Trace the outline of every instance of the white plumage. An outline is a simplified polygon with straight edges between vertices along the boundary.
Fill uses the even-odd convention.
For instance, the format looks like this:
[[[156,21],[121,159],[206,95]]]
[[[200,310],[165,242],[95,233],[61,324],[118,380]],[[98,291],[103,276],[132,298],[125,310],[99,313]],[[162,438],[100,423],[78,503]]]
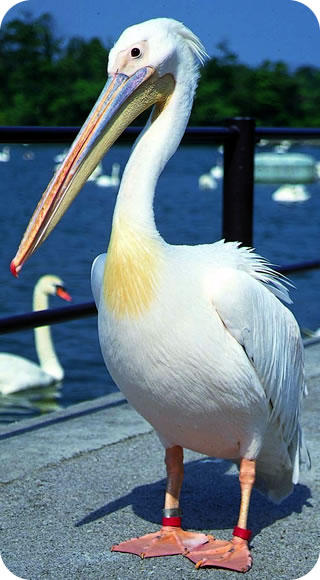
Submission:
[[[148,122],[133,149],[123,175],[114,212],[112,233],[107,254],[96,257],[92,269],[92,288],[98,311],[99,338],[103,355],[110,373],[131,404],[155,427],[166,449],[168,481],[165,503],[166,513],[173,514],[178,509],[183,470],[181,448],[185,447],[207,454],[232,460],[240,465],[241,504],[239,518],[232,542],[218,542],[179,530],[173,534],[166,518],[162,532],[126,542],[113,549],[150,555],[184,552],[182,545],[193,551],[187,556],[196,562],[246,570],[251,564],[246,526],[251,489],[256,471],[256,485],[277,501],[288,495],[298,479],[300,463],[308,460],[299,425],[300,403],[305,390],[303,371],[303,350],[298,326],[292,314],[279,300],[290,301],[283,279],[271,269],[264,259],[236,243],[218,243],[199,246],[176,246],[167,244],[157,231],[153,211],[153,200],[158,177],[178,146],[187,125],[199,74],[198,66],[206,54],[198,38],[180,23],[169,19],[155,19],[126,29],[110,52],[108,70],[110,78],[95,107],[72,147],[61,171],[65,181],[61,187],[59,173],[49,185],[34,215],[12,265],[13,272],[19,271],[24,261],[52,229],[102,156],[129,122],[151,104],[155,104]],[[204,553],[193,547],[208,542]],[[224,557],[216,556],[217,546],[224,551]]]
[[[99,313],[99,333],[102,352],[107,366],[116,383],[134,407],[155,427],[166,446],[179,445],[210,455],[239,461],[241,457],[257,458],[257,485],[278,501],[291,492],[293,482],[298,483],[301,436],[298,411],[304,390],[303,354],[299,329],[291,312],[281,304],[276,294],[289,301],[287,290],[262,259],[234,243],[222,243],[192,247],[167,245],[159,239],[162,264],[161,278],[156,289],[156,297],[152,309],[141,318],[117,320],[106,310],[101,290],[106,255],[100,256],[92,266],[92,286]]]
[[[185,55],[184,65],[175,69],[176,87],[163,113],[146,129],[133,150],[122,180],[115,210],[114,228],[122,238],[118,245],[125,254],[128,224],[142,244],[157,254],[158,281],[154,281],[154,299],[151,306],[139,318],[124,316],[119,320],[106,306],[104,293],[98,302],[100,340],[105,361],[115,381],[134,407],[152,423],[165,441],[212,455],[239,460],[243,456],[258,458],[257,480],[263,477],[271,495],[279,499],[291,492],[291,474],[295,464],[294,482],[298,475],[299,434],[298,411],[304,387],[303,374],[303,352],[298,325],[291,314],[273,294],[278,295],[288,301],[288,295],[279,277],[269,269],[265,261],[238,245],[220,243],[193,247],[168,245],[160,238],[153,220],[152,203],[156,178],[180,141],[189,115],[197,76],[192,54],[195,43],[178,24],[172,38],[177,37],[177,45],[186,40],[179,55]],[[142,37],[138,26],[126,30],[111,52],[109,70],[112,70],[114,56]],[[96,267],[92,273],[94,288],[103,284],[101,265],[96,277]],[[156,21],[150,21],[145,37],[151,39]],[[272,451],[263,444],[265,436],[272,442]],[[259,464],[264,471],[259,475]]]
[[[40,364],[38,364],[21,356],[2,352],[0,354],[0,393],[7,394],[35,387],[44,387],[52,385],[61,381],[64,376],[64,371],[59,361],[53,344],[50,326],[43,326],[34,329],[34,333],[36,350]],[[48,308],[48,295],[58,295],[64,299],[70,300],[70,296],[66,292],[63,287],[63,282],[59,277],[51,275],[45,275],[40,278],[34,288],[33,301],[33,311],[44,310]]]

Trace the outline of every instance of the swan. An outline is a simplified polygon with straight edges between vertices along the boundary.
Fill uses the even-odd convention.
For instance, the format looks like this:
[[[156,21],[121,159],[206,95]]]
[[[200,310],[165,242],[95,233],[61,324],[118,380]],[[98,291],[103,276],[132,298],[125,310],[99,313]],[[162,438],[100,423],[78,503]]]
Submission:
[[[96,185],[100,187],[118,187],[120,182],[120,176],[119,178],[120,168],[120,164],[118,163],[113,163],[112,166],[111,175],[109,175],[103,174],[98,176],[95,180]]]
[[[273,192],[272,197],[273,200],[278,202],[285,203],[294,203],[306,201],[311,197],[306,188],[303,184],[287,184],[280,186],[277,190]]]
[[[198,181],[198,185],[200,189],[210,189],[212,190],[218,188],[218,182],[223,176],[223,168],[220,162],[219,162],[210,169],[209,173],[203,174],[199,177]]]
[[[217,188],[218,184],[214,176],[210,173],[203,174],[199,177],[198,182],[199,189],[204,189],[202,190],[208,189],[213,190]]]
[[[210,173],[216,180],[222,179],[224,173],[223,166],[222,167],[221,163],[217,163],[216,165],[211,168]]]
[[[63,162],[66,157],[67,153],[68,153],[68,149],[64,149],[63,151],[59,153],[54,156],[54,162],[59,165]]]
[[[7,147],[3,147],[2,152],[0,152],[0,162],[9,162],[10,160],[10,148],[6,146]]]
[[[112,549],[148,557],[183,553],[198,566],[216,566],[242,571],[249,570],[252,561],[249,547],[250,531],[247,526],[251,492],[254,484],[276,502],[291,494],[294,483],[298,482],[300,465],[310,463],[299,423],[301,400],[305,392],[302,342],[297,322],[283,302],[290,302],[284,278],[271,269],[266,260],[238,243],[221,241],[211,244],[193,246],[168,244],[160,235],[155,224],[153,202],[157,179],[176,150],[187,126],[199,75],[199,66],[205,57],[205,50],[196,35],[181,23],[171,19],[159,18],[132,26],[123,32],[109,54],[108,79],[94,107],[73,144],[60,170],[50,182],[32,217],[11,265],[11,272],[17,276],[23,265],[54,228],[94,168],[123,131],[141,112],[152,106],[150,117],[134,146],[123,174],[114,212],[111,236],[107,253],[97,256],[92,267],[92,290],[97,307],[100,345],[109,372],[130,403],[154,426],[165,449],[167,480],[161,531],[123,542]],[[239,515],[230,540],[218,540],[204,534],[185,531],[181,528],[180,492],[183,479],[183,447],[208,455],[231,460],[238,464],[241,496]]]
[[[97,178],[102,174],[103,170],[102,163],[99,163],[97,166],[89,176],[87,179],[88,182],[92,181],[96,181]],[[58,172],[62,165],[62,162],[60,162],[55,165],[53,169],[53,172],[56,173]]]
[[[102,163],[99,163],[97,166],[90,175],[87,180],[88,181],[92,181],[96,182],[96,181],[102,174],[103,170]]]
[[[45,387],[61,381],[65,375],[57,357],[52,340],[50,326],[37,327],[34,331],[36,351],[39,359],[39,365],[29,360],[17,355],[6,353],[0,353],[0,393],[5,395],[33,387]],[[48,308],[48,299],[49,295],[56,295],[65,300],[70,301],[71,297],[66,291],[62,281],[59,277],[51,275],[45,275],[40,278],[34,288],[33,301],[33,310],[44,310]]]

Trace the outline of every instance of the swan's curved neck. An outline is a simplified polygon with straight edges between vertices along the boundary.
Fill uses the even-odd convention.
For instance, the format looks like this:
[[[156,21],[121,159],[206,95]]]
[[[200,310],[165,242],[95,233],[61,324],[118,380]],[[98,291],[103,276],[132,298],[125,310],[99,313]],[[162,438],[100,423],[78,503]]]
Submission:
[[[51,331],[49,326],[35,328],[34,334],[35,338],[35,345],[41,368],[57,380],[62,380],[64,373],[63,369],[60,364],[54,348],[51,335]],[[33,310],[43,310],[48,308],[48,295],[44,293],[38,285],[36,285],[33,297]]]
[[[114,226],[118,219],[124,217],[131,225],[156,232],[153,210],[153,201],[156,184],[161,173],[167,163],[178,147],[186,128],[191,110],[194,92],[194,88],[187,83],[176,83],[174,90],[159,114],[155,116],[154,111],[134,147],[124,172],[117,199],[114,215]]]

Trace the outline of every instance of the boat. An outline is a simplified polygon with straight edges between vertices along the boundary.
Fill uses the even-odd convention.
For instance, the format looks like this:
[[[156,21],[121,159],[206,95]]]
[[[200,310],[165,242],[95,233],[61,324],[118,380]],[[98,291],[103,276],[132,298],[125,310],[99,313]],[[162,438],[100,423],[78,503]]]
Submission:
[[[258,183],[300,184],[311,183],[318,179],[317,163],[313,156],[302,153],[284,153],[280,154],[275,152],[268,152],[264,153],[257,153],[255,156],[254,168],[255,174],[255,182]]]

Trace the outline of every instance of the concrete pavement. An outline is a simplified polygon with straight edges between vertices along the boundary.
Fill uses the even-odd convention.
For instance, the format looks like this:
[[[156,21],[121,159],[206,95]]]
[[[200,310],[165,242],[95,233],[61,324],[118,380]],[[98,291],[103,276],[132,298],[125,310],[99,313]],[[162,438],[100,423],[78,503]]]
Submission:
[[[165,482],[163,451],[151,428],[126,402],[119,392],[92,402],[84,403],[38,418],[0,427],[1,462],[0,469],[1,500],[0,551],[4,562],[12,573],[27,580],[85,580],[153,578],[157,580],[214,578],[220,580],[235,577],[236,573],[218,569],[195,569],[192,563],[182,556],[141,560],[137,556],[110,552],[110,546],[123,540],[157,530],[160,522]],[[313,463],[312,471],[302,474],[301,482],[290,497],[279,506],[274,505],[257,492],[253,493],[249,522],[253,535],[252,545],[253,567],[247,576],[252,580],[293,580],[307,574],[313,567],[319,555],[319,453],[318,434],[320,406],[320,343],[306,347],[306,366],[310,394],[304,405],[303,423]],[[185,479],[182,496],[183,524],[185,528],[212,533],[219,538],[229,538],[236,520],[239,502],[239,487],[235,468],[229,462],[212,460],[190,451],[185,452]]]

